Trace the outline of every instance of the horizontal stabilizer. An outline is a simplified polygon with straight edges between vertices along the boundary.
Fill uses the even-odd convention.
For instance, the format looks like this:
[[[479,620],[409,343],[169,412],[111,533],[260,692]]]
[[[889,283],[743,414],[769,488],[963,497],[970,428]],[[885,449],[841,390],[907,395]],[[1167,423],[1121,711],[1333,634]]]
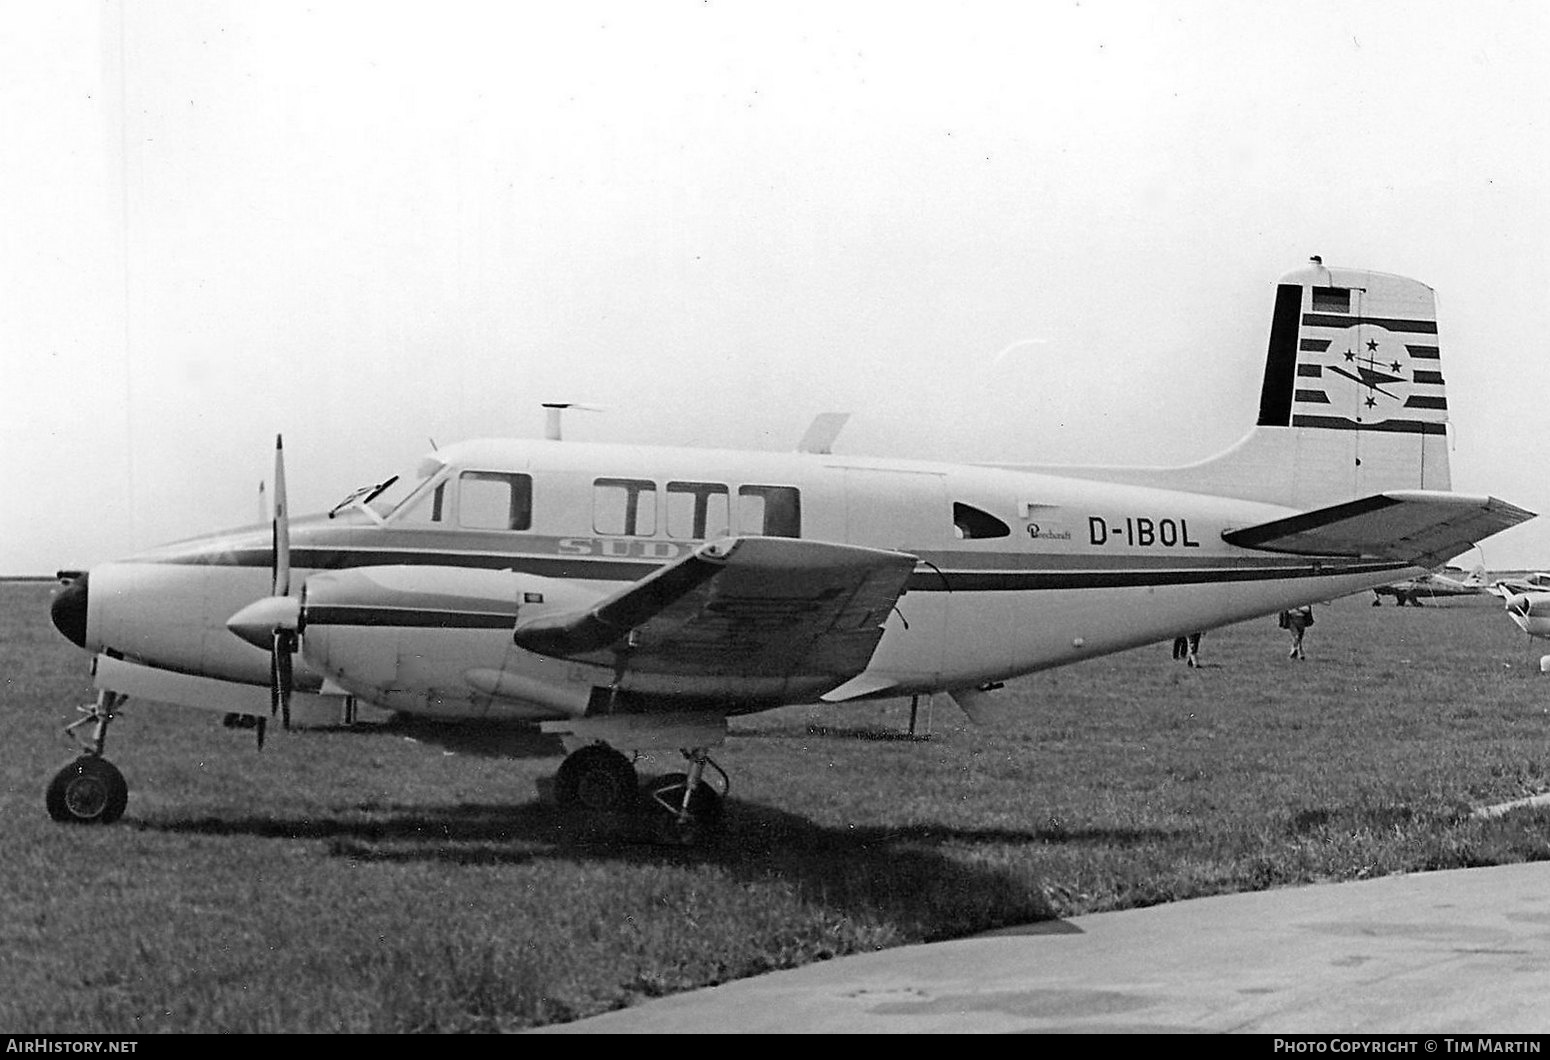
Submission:
[[[1429,569],[1469,549],[1481,540],[1534,517],[1534,513],[1491,497],[1428,491],[1392,491],[1224,533],[1228,544],[1274,552],[1316,556],[1367,557],[1401,561]]]

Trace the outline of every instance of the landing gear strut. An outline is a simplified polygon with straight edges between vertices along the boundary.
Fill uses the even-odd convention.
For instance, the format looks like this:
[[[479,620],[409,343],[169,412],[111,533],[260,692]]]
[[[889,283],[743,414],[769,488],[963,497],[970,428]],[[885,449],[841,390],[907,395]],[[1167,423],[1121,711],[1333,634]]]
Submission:
[[[676,839],[683,842],[690,842],[721,827],[724,816],[724,798],[731,785],[726,772],[710,758],[703,748],[683,751],[689,763],[689,773],[669,773],[653,781],[646,790],[649,801],[646,809],[661,818],[664,813]],[[704,777],[707,766],[720,776],[720,791]]]
[[[629,810],[653,837],[673,842],[690,842],[721,823],[729,784],[727,773],[708,756],[710,751],[724,742],[727,730],[726,715],[717,711],[663,713],[620,711],[604,712],[542,723],[542,731],[561,736],[570,752],[552,782],[554,800],[561,808],[610,811]],[[687,761],[687,769],[640,782],[631,759],[616,748],[649,755],[679,751]]]
[[[688,772],[671,772],[641,785],[632,761],[619,751],[600,741],[577,749],[563,761],[554,779],[554,799],[559,808],[597,813],[640,812],[650,818],[653,825],[667,825],[676,841],[690,841],[718,827],[724,818],[724,797],[730,786],[726,772],[710,758],[704,747],[682,751],[688,762]],[[707,769],[720,778],[715,782],[706,777]]]
[[[51,819],[67,823],[110,823],[120,818],[126,808],[128,796],[127,784],[119,770],[103,756],[108,726],[116,716],[116,711],[126,697],[103,689],[94,704],[79,709],[83,716],[65,728],[65,732],[79,743],[82,753],[53,777],[46,789],[45,804]],[[77,730],[86,725],[92,725],[91,735],[83,738]]]

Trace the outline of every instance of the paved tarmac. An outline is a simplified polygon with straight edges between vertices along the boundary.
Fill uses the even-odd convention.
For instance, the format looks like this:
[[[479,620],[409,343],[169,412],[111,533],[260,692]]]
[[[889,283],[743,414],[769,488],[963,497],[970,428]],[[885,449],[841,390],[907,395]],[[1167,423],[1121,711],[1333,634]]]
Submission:
[[[1191,900],[1143,909],[1081,916],[969,939],[853,956],[674,996],[534,1033],[836,1033],[1221,1032],[1333,1034],[1500,1035],[1550,1033],[1550,862],[1407,875]]]

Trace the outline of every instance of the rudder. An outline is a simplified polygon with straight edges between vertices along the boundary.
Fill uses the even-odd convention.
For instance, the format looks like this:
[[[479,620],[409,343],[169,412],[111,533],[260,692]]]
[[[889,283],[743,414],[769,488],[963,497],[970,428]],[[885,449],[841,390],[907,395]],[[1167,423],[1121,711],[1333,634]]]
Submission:
[[[1309,266],[1284,276],[1278,286],[1261,399],[1258,428],[1291,428],[1298,436],[1294,490],[1299,503],[1328,499],[1399,489],[1450,489],[1446,439],[1447,403],[1441,366],[1434,293],[1430,287],[1411,279],[1384,273],[1327,268],[1316,258]]]

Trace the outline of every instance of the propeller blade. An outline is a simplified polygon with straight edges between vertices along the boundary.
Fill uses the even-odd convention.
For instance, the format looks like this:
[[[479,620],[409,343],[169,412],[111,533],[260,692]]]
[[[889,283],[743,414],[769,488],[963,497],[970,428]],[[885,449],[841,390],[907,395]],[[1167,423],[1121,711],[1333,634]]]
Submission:
[[[273,596],[285,596],[289,594],[290,578],[290,548],[288,524],[288,506],[284,474],[283,445],[282,436],[277,435],[275,452],[273,534]]]
[[[272,653],[272,716],[278,706],[283,726],[287,731],[291,728],[290,702],[293,685],[293,669],[292,656],[295,649],[295,634],[288,630],[279,629],[275,631]]]

